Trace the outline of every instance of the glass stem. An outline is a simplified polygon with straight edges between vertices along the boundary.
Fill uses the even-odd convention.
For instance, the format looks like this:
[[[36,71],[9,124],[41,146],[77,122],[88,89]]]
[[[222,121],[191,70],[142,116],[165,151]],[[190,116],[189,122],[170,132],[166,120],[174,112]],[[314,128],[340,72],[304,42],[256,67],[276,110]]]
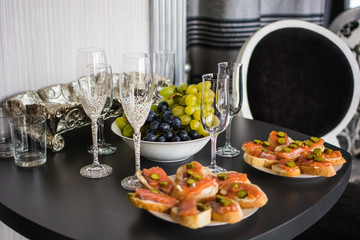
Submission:
[[[135,158],[135,168],[136,172],[140,170],[140,150],[141,134],[140,129],[134,129],[133,139],[134,139]]]
[[[217,134],[212,133],[210,134],[211,142],[211,161],[210,166],[213,168],[215,168],[216,164],[216,148],[217,138]]]
[[[93,157],[94,155],[93,165],[97,166],[101,164],[99,163],[98,158],[98,141],[97,143],[98,128],[97,119],[92,119],[91,122],[92,135],[93,145]]]
[[[104,116],[102,115],[98,118],[97,123],[98,121],[98,142],[99,144],[103,144],[105,143],[104,128]]]
[[[230,122],[226,129],[226,135],[225,146],[230,146],[231,132],[231,127],[232,117],[230,117]]]

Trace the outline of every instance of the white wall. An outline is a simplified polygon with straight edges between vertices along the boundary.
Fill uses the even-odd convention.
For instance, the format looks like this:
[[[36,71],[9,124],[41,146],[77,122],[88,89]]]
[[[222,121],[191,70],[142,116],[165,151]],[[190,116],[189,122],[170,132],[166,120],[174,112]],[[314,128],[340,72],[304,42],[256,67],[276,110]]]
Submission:
[[[67,83],[74,80],[75,72],[76,50],[81,47],[93,46],[105,48],[108,61],[113,67],[114,72],[119,71],[120,55],[125,52],[136,51],[149,52],[150,47],[149,32],[149,0],[0,0],[0,102],[18,93],[30,90],[36,90],[43,87],[61,83]],[[23,239],[0,222],[0,239]]]
[[[93,46],[105,48],[108,62],[113,65],[113,70],[118,72],[121,53],[132,51],[149,52],[149,0],[143,0],[7,0],[0,0],[0,102],[13,95],[24,91],[37,89],[59,83],[67,83],[74,80],[76,51],[81,47]]]

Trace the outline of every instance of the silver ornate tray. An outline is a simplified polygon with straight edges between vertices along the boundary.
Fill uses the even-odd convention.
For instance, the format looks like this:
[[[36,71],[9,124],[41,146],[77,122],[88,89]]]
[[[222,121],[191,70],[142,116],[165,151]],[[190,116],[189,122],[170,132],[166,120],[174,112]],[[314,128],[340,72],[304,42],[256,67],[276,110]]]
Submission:
[[[29,91],[11,97],[5,100],[2,104],[9,112],[11,116],[23,114],[37,114],[44,115],[47,120],[47,147],[56,152],[64,148],[65,144],[65,141],[61,135],[65,132],[90,124],[90,120],[85,113],[74,91],[73,83],[68,84],[60,84],[44,88],[37,91]],[[119,100],[115,94],[112,106],[109,112],[105,115],[105,119],[121,115],[123,111]],[[113,93],[117,93],[116,89]]]

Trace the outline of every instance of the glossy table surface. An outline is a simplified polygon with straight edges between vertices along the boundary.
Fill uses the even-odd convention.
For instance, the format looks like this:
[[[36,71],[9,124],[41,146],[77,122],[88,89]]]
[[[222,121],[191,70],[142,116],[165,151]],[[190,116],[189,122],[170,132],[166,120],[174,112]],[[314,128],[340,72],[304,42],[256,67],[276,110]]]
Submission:
[[[91,163],[93,157],[85,151],[91,143],[90,126],[74,130],[63,135],[66,142],[65,148],[59,153],[48,152],[48,161],[42,166],[30,169],[18,168],[11,159],[0,159],[0,220],[19,233],[31,239],[181,239],[291,239],[299,234],[315,223],[335,204],[347,186],[351,170],[351,155],[343,150],[343,155],[347,161],[334,177],[329,178],[321,177],[304,179],[280,177],[259,171],[243,161],[242,152],[240,156],[230,159],[217,157],[218,164],[226,169],[246,173],[251,182],[260,186],[270,199],[267,204],[253,215],[236,224],[230,224],[193,230],[157,218],[146,211],[132,206],[126,199],[127,191],[120,186],[121,179],[134,173],[134,153],[123,141],[110,130],[110,126],[114,119],[109,119],[106,123],[106,140],[118,147],[117,153],[100,158],[100,162],[113,166],[113,174],[103,179],[88,179],[80,176],[79,171],[82,166]],[[310,137],[300,133],[262,122],[235,117],[232,123],[232,145],[240,148],[243,142],[255,139],[266,140],[271,130],[284,130],[294,139],[304,140]],[[195,160],[205,165],[209,165],[210,155],[210,142],[200,152],[186,160],[175,163],[157,163],[142,158],[141,168],[149,168],[156,165],[164,168],[169,175],[173,174],[180,165]],[[218,146],[223,145],[225,132],[218,138]],[[337,147],[326,144],[333,149]]]

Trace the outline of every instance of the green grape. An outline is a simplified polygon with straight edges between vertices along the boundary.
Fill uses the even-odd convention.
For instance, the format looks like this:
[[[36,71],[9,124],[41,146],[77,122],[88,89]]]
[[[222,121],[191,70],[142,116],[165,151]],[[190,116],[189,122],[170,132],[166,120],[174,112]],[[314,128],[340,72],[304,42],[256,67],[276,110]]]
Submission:
[[[183,126],[189,125],[191,120],[192,120],[191,116],[187,115],[188,114],[184,114],[180,116],[179,117],[182,123],[182,125],[185,125]]]
[[[186,109],[182,106],[177,106],[173,108],[172,111],[174,115],[174,116],[178,117],[184,114],[185,114],[185,110],[183,109]]]
[[[197,131],[199,135],[202,135],[206,137],[207,136],[209,136],[209,133],[205,131],[205,130],[202,125],[201,123],[199,127],[196,131]]]
[[[130,124],[127,124],[124,128],[122,132],[122,135],[126,137],[132,137],[134,133],[134,130]]]
[[[194,119],[195,119],[199,121],[200,121],[200,109],[196,110],[195,110],[193,114]]]
[[[183,94],[187,92],[186,91],[188,87],[186,83],[184,83],[180,84],[180,86],[178,87],[178,91]]]
[[[160,101],[160,102],[165,101],[167,102],[169,107],[173,106],[174,104],[174,100],[172,97],[171,99],[167,98],[162,98]]]
[[[199,110],[200,108],[200,103],[196,103],[194,106],[195,110]]]
[[[210,100],[210,94],[208,90],[206,90],[205,92],[204,90],[203,97],[203,102],[206,103]]]
[[[185,95],[181,97],[179,101],[179,104],[183,106],[186,106],[185,100],[187,96],[188,95]]]
[[[200,104],[201,102],[202,93],[201,92],[197,92],[199,93],[195,94],[196,98],[196,103]]]
[[[128,123],[127,119],[126,118],[122,116],[123,117],[117,117],[115,121],[116,121],[116,123],[120,130],[123,130],[124,128]]]
[[[212,113],[212,115],[215,111],[211,104],[206,103],[203,110],[204,110],[204,112],[208,113]]]
[[[195,110],[194,106],[189,106],[185,107],[185,113],[188,115],[192,115],[193,114]]]
[[[201,82],[197,84],[196,87],[199,92],[202,92],[203,88],[203,83]]]
[[[173,95],[175,92],[174,88],[170,86],[166,87],[165,87],[160,91],[160,95],[164,97],[165,98],[167,98]]]
[[[196,94],[198,92],[195,84],[192,84],[187,88],[186,93],[187,95],[194,94]]]
[[[189,106],[195,105],[196,101],[196,96],[193,94],[189,94],[191,95],[187,95],[187,97],[185,99],[185,104]]]
[[[209,100],[211,101],[208,101],[209,103],[214,101],[215,95],[215,93],[210,89],[208,90],[209,96]]]
[[[199,121],[194,119],[190,121],[190,128],[193,130],[197,130],[200,126],[201,125]]]
[[[151,110],[155,112],[157,112],[157,106],[158,105],[154,104],[151,106]]]
[[[213,125],[214,115],[211,113],[206,112],[206,114],[205,112],[202,116],[203,125],[204,124],[208,127],[212,127]]]
[[[211,82],[209,81],[205,81],[205,89],[208,90],[211,88]]]

